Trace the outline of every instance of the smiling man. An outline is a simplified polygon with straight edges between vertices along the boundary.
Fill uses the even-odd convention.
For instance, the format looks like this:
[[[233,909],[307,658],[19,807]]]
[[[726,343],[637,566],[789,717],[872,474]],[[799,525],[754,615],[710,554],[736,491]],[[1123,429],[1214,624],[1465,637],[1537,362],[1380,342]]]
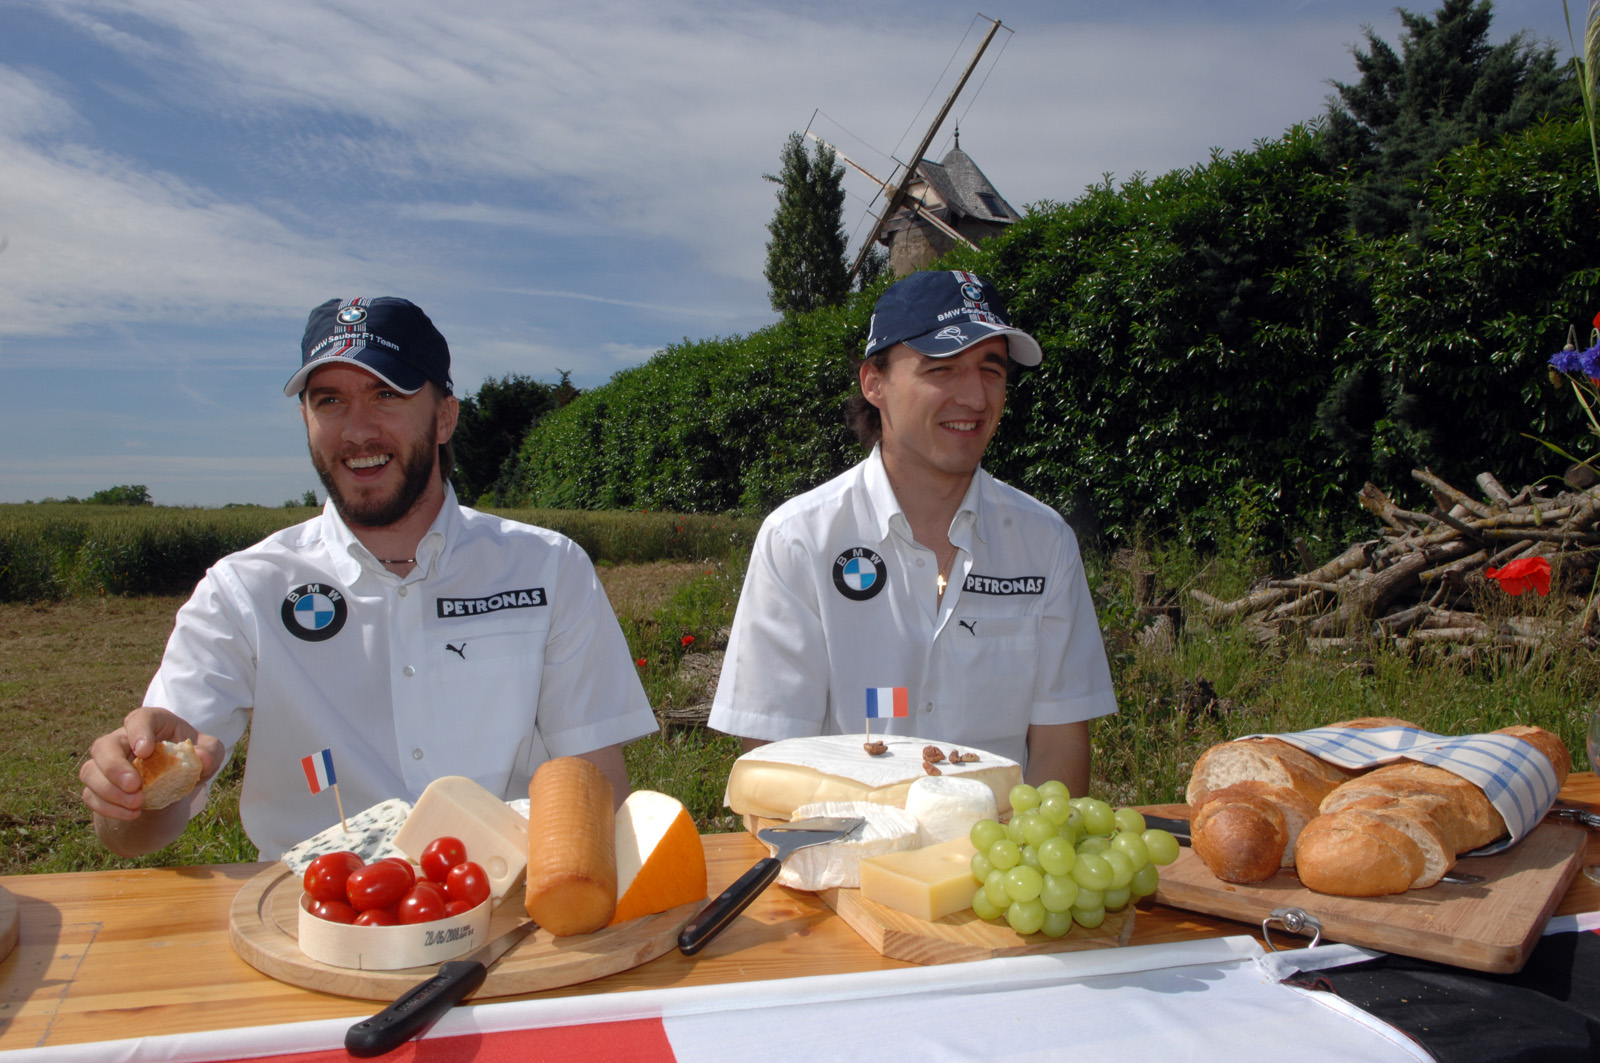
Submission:
[[[459,507],[449,481],[456,414],[447,342],[422,310],[402,298],[330,300],[311,312],[302,341],[302,363],[284,390],[299,399],[310,455],[329,497],[322,514],[217,562],[182,609],[143,706],[94,743],[79,773],[100,840],[122,856],[150,852],[173,841],[205,803],[207,787],[165,809],[147,811],[134,757],[148,755],[159,741],[192,739],[209,781],[250,725],[250,740],[240,804],[244,828],[265,859],[339,821],[335,803],[311,792],[301,760],[331,750],[342,804],[355,811],[395,796],[413,801],[438,776],[465,775],[508,799],[525,797],[534,768],[555,756],[585,756],[603,769],[619,803],[630,789],[621,744],[658,730],[617,622],[586,554],[563,535]]]
[[[1075,538],[1057,512],[988,476],[979,465],[1000,420],[1012,367],[1039,365],[1043,352],[1033,337],[1009,326],[996,290],[976,275],[953,270],[914,273],[889,288],[877,302],[848,420],[870,455],[847,473],[782,505],[766,519],[755,543],[710,718],[710,726],[743,737],[746,749],[781,738],[863,731],[872,705],[874,732],[911,735],[995,752],[1024,763],[1028,781],[1060,779],[1076,794],[1086,793],[1090,774],[1089,719],[1117,711],[1110,674]]]

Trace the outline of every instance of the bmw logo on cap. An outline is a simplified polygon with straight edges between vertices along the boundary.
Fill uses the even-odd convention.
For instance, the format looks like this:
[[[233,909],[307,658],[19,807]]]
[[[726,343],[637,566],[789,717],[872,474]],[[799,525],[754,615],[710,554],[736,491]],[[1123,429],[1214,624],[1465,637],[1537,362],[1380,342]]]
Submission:
[[[352,305],[340,309],[337,314],[337,321],[343,325],[355,325],[365,320],[367,316],[367,311],[365,307]]]
[[[969,281],[962,284],[961,291],[964,298],[973,302],[981,302],[983,294],[982,288],[979,284]]]
[[[347,620],[347,605],[343,593],[333,586],[319,583],[309,583],[292,590],[286,595],[281,608],[282,622],[289,633],[304,641],[319,642],[332,638],[341,630]]]
[[[841,594],[852,601],[866,601],[876,596],[887,583],[887,568],[881,556],[866,547],[852,547],[838,555],[833,564],[832,572],[834,584]]]

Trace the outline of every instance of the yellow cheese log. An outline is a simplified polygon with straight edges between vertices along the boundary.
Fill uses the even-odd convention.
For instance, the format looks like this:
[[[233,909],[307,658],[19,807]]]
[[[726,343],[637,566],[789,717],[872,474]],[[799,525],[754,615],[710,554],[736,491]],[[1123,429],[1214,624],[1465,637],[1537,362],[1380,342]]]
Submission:
[[[615,853],[615,824],[612,787],[598,767],[580,757],[552,759],[538,768],[529,785],[529,851],[525,898],[527,912],[539,925],[557,937],[587,933],[604,927],[611,919],[617,901],[617,871]]]
[[[958,837],[927,848],[889,853],[863,860],[860,866],[860,888],[862,897],[917,918],[932,922],[970,907],[978,884],[973,877],[970,864],[975,851],[968,837]]]

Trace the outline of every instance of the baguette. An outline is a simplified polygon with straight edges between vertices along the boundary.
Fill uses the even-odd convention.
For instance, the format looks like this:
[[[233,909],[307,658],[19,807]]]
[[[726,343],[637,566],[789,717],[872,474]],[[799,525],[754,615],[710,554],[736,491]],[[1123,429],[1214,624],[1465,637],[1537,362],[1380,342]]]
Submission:
[[[1348,781],[1329,793],[1319,805],[1320,814],[1301,834],[1294,859],[1303,884],[1319,892],[1349,896],[1378,896],[1432,885],[1455,864],[1458,855],[1489,844],[1506,833],[1506,822],[1479,787],[1446,769],[1416,762],[1402,761],[1381,767]],[[1560,785],[1570,770],[1570,754],[1559,738],[1544,729],[1519,725],[1496,732],[1524,740],[1548,758]],[[1402,874],[1401,865],[1413,868],[1409,880]]]

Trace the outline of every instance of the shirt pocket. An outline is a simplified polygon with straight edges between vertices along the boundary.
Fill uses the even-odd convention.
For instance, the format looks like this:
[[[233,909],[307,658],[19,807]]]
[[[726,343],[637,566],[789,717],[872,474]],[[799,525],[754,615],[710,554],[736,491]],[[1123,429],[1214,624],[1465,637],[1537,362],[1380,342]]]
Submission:
[[[1010,733],[1026,725],[1031,715],[1038,666],[1039,624],[1038,616],[956,616],[942,634],[949,677],[960,691],[963,711],[991,714],[994,724],[993,733]]]
[[[495,794],[503,794],[514,769],[538,740],[535,729],[547,637],[544,626],[475,626],[435,636],[438,658],[434,694],[436,727],[432,739],[437,759],[430,758],[434,775],[462,775],[473,779]]]

